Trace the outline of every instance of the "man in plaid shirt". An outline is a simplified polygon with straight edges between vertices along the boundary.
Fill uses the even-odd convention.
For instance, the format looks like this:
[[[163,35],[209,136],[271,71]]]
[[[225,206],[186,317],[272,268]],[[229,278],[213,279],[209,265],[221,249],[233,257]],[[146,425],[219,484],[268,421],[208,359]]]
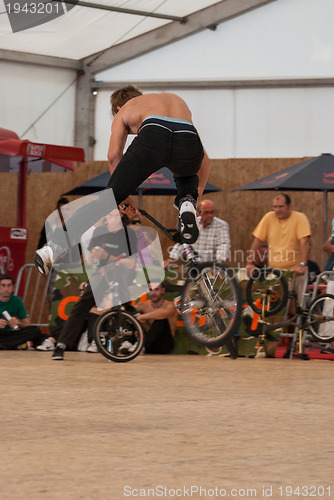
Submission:
[[[228,223],[216,217],[215,216],[216,209],[214,203],[209,200],[203,200],[199,207],[199,211],[200,217],[198,218],[199,236],[197,240],[192,246],[194,250],[198,253],[199,260],[203,262],[208,261],[225,261],[228,259],[230,250],[230,240],[229,227]],[[171,250],[167,264],[182,258],[183,247],[181,244],[175,244]]]

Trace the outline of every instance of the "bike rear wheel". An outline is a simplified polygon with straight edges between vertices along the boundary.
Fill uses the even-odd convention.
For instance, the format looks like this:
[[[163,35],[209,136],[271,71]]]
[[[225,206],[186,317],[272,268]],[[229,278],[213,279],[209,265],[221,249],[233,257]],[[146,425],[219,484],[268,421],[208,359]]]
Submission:
[[[117,362],[127,362],[133,360],[140,352],[142,348],[144,339],[142,326],[136,318],[131,314],[119,308],[115,308],[104,313],[96,320],[94,331],[94,337],[98,348],[102,355],[108,359]]]
[[[329,294],[324,294],[313,300],[310,306],[308,314],[308,330],[316,340],[323,342],[332,342],[334,339],[334,296]]]
[[[289,293],[288,288],[288,284],[280,269],[274,269],[265,268],[261,269],[254,269],[246,287],[246,298],[248,303],[255,313],[262,314],[262,301],[265,300],[264,316],[266,317],[277,314],[287,303]]]
[[[242,306],[241,292],[237,281],[232,270],[227,268],[223,263],[215,263],[209,262],[193,264],[188,273],[189,278],[186,280],[181,298],[181,314],[187,331],[190,337],[198,343],[207,347],[218,347],[225,344],[238,330],[240,325]]]

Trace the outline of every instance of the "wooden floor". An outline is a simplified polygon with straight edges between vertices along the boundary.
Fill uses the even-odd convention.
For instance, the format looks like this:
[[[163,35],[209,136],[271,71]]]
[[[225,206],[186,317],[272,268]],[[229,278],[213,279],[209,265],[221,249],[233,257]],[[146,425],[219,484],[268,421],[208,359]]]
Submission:
[[[333,413],[333,363],[329,361],[304,361],[300,360],[227,358],[199,356],[141,356],[132,362],[124,364],[110,363],[99,354],[68,352],[63,362],[51,360],[50,353],[31,351],[1,351],[0,356],[1,435],[0,462],[0,500],[78,499],[115,500],[126,498],[218,498],[230,496],[236,498],[302,498],[302,494],[289,496],[286,487],[315,487],[313,498],[334,497],[333,472]]]

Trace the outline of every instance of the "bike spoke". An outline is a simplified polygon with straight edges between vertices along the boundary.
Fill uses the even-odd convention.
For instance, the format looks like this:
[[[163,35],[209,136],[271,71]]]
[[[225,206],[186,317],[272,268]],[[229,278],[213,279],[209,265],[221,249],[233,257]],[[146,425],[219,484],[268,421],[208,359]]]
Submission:
[[[143,332],[140,324],[135,317],[128,313],[120,310],[116,308],[109,311],[100,316],[95,325],[94,337],[99,350],[106,358],[118,362],[124,362],[132,360],[140,353],[143,343]]]
[[[181,300],[182,304],[181,312],[187,329],[189,333],[195,340],[204,345],[222,345],[235,332],[238,327],[241,311],[241,299],[238,285],[234,277],[230,277],[226,268],[223,264],[198,265],[196,278],[187,281]],[[192,276],[196,269],[192,267]]]

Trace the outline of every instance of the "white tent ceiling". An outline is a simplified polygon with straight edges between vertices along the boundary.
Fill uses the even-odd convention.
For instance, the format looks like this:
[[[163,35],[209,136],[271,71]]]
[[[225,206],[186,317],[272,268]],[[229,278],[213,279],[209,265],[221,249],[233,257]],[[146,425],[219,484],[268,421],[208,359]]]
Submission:
[[[5,51],[13,51],[76,60],[81,60],[116,46],[119,46],[144,34],[152,33],[152,37],[145,44],[141,52],[149,51],[148,42],[155,46],[179,39],[202,29],[213,27],[223,21],[242,13],[277,0],[223,0],[219,2],[214,0],[93,0],[86,2],[79,0],[79,4],[66,13],[53,20],[32,28],[13,33],[5,7],[8,3],[4,0],[0,0],[0,58],[5,58]],[[115,8],[142,11],[143,15],[101,9],[104,5],[106,9]],[[170,39],[162,39],[161,28],[167,25],[170,33]],[[100,9],[79,5],[85,3],[91,5],[99,5]],[[198,12],[195,25],[191,15]],[[165,16],[168,18],[150,17],[150,14]],[[42,0],[50,3],[56,0]],[[202,22],[198,22],[198,18],[202,18]]]
[[[96,75],[105,70],[206,30],[214,30],[222,23],[269,4],[286,0],[89,0],[70,0],[66,3],[59,0],[24,0],[0,0],[0,61],[1,67],[0,86],[13,88],[16,82],[22,85],[22,75],[26,75],[29,82],[33,85],[38,78],[38,94],[42,84],[50,84],[54,74],[49,71],[47,79],[40,78],[42,69],[53,67],[55,72],[64,74],[68,70],[72,70],[74,74],[67,75],[71,82],[62,93],[75,84],[74,145],[83,147],[87,152],[87,158],[91,158],[94,145],[95,101],[93,94],[95,87]],[[43,1],[46,10],[60,4],[70,8],[67,12],[51,20],[47,18],[41,23],[38,18],[37,26],[22,30],[24,23],[32,23],[28,16],[15,18],[19,25],[15,27],[13,19],[7,12],[9,7],[13,10],[43,5]],[[12,73],[20,66],[21,78],[13,79]],[[40,106],[40,98],[37,102],[30,98],[33,107]],[[9,115],[12,116],[13,104],[11,103]],[[25,103],[25,117],[29,114]],[[35,118],[28,131],[36,121]],[[59,67],[64,71],[57,71]]]
[[[7,15],[0,15],[0,47],[4,49],[76,59],[80,59],[170,22],[169,20],[115,12],[87,7],[76,6],[64,15],[39,26],[13,34]],[[215,0],[194,0],[182,2],[175,0],[114,0],[91,0],[90,4],[94,4],[146,11],[154,13],[165,14],[183,17],[194,11],[215,3]],[[3,0],[1,0],[2,7],[1,12],[5,11]]]
[[[200,113],[217,94],[206,89],[216,89],[221,103],[230,96],[221,115],[231,106],[230,120],[225,120],[228,131],[237,130],[232,123],[243,122],[246,128],[259,113],[251,108],[246,118],[240,118],[235,107],[237,89],[246,89],[237,96],[249,95],[248,89],[256,89],[241,107],[248,110],[246,104],[259,102],[253,97],[260,96],[265,100],[257,105],[264,110],[261,124],[272,115],[272,103],[278,102],[281,97],[287,102],[286,93],[278,95],[280,88],[305,89],[297,95],[304,99],[296,109],[296,114],[307,126],[311,117],[302,113],[317,110],[322,120],[315,119],[320,136],[325,127],[327,142],[331,122],[324,111],[333,87],[333,47],[330,23],[333,0],[86,0],[79,0],[79,4],[60,17],[26,30],[13,33],[5,8],[9,1],[23,6],[26,0],[0,0],[0,87],[1,91],[0,110],[2,126],[35,134],[32,139],[47,141],[49,136],[61,144],[81,146],[87,151],[87,158],[95,158],[95,137],[102,144],[100,126],[107,131],[110,125],[109,104],[109,92],[130,81],[136,83],[145,91],[193,89],[192,94],[183,96],[205,124],[218,109],[213,100],[210,115]],[[250,151],[248,141],[244,151],[231,146],[229,155],[245,155]],[[208,134],[217,145],[220,141],[207,123]],[[137,10],[142,14],[107,10],[111,8]],[[283,155],[270,148],[264,152],[265,156]],[[260,144],[271,144],[265,136],[259,135]],[[314,89],[314,103],[310,101],[308,88]],[[314,153],[302,145],[301,151],[309,156]],[[84,7],[83,2],[98,5],[104,8]],[[100,146],[101,158],[105,157],[105,144]],[[208,70],[208,64],[213,64],[216,73]],[[223,157],[226,153],[219,150],[215,157]],[[40,0],[48,4],[61,0]],[[325,101],[326,105],[319,104],[319,99]],[[131,66],[131,73],[123,72]],[[295,109],[296,99],[290,109]],[[163,17],[151,17],[151,13]]]

